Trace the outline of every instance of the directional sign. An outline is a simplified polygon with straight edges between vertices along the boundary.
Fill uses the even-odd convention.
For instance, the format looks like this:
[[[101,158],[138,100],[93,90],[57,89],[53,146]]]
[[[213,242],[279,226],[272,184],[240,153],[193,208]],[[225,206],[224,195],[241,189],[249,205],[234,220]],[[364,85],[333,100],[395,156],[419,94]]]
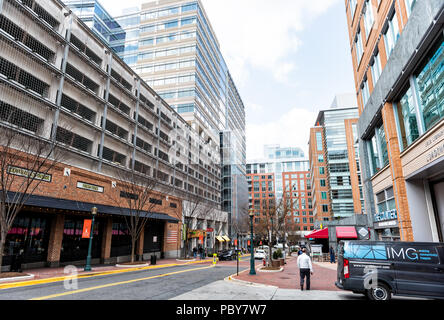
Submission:
[[[92,220],[84,220],[82,236],[82,238],[90,238],[91,228]]]

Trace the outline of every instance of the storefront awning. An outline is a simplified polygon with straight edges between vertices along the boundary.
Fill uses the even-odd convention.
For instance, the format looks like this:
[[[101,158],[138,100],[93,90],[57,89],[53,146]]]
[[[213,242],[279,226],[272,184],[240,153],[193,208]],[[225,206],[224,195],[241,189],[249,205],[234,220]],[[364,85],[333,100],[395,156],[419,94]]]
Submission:
[[[224,235],[225,236],[222,236],[223,239],[228,242],[231,241],[229,237]]]
[[[216,239],[221,242],[224,242],[224,239],[220,236],[216,236]]]
[[[130,216],[131,212],[129,209],[97,204],[61,199],[54,198],[36,195],[31,195],[27,200],[25,204],[27,206],[39,207],[56,209],[74,211],[82,212],[86,212],[90,213],[93,207],[97,207],[99,214],[122,215],[126,216]],[[151,219],[164,220],[171,223],[178,223],[178,219],[163,213],[147,212],[142,212],[140,217],[145,217]]]
[[[337,226],[336,229],[336,235],[338,239],[356,239],[358,238],[355,227],[347,226]]]
[[[317,230],[316,230],[306,235],[305,234],[305,238],[316,239],[328,239],[328,228],[323,229]]]

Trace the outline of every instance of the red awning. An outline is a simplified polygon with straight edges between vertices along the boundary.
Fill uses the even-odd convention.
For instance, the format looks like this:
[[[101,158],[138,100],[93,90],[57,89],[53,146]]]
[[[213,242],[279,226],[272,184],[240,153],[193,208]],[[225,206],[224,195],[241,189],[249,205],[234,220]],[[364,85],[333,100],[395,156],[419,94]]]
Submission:
[[[306,235],[305,234],[305,238],[320,239],[328,239],[328,228],[324,228],[326,229],[316,230]]]
[[[337,226],[336,229],[336,235],[339,240],[339,238],[344,239],[356,239],[358,238],[355,227],[345,226]]]

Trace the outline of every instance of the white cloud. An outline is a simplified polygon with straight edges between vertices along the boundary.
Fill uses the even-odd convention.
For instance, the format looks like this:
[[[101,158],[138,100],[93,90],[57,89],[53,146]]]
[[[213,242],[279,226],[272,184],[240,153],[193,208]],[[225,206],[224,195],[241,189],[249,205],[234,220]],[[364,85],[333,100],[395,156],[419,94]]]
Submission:
[[[317,116],[317,112],[311,111],[301,108],[294,108],[283,114],[276,122],[253,123],[247,122],[246,134],[247,136],[247,159],[251,160],[263,157],[263,146],[267,144],[279,144],[283,147],[300,147],[308,157],[308,146],[310,127],[313,126]]]
[[[281,0],[277,1],[261,0],[225,0],[221,1],[209,0],[203,0],[204,6],[217,36],[228,65],[237,83],[244,83],[248,78],[248,72],[247,67],[263,69],[271,73],[276,81],[285,82],[288,75],[295,67],[291,60],[301,44],[297,34],[303,31],[308,23],[327,10],[339,0]]]

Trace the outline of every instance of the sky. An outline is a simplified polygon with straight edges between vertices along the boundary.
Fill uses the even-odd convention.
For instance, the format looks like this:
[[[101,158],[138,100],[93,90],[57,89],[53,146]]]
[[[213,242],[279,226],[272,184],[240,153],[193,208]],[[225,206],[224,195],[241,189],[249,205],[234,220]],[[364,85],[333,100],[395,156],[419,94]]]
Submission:
[[[314,125],[318,112],[329,108],[336,94],[355,92],[344,0],[201,0],[220,45],[222,53],[244,103],[246,114],[247,161],[263,157],[263,145],[268,144],[279,144],[283,147],[300,147],[308,155],[309,128]],[[143,0],[100,0],[102,4],[111,15],[116,16],[121,14],[124,8],[140,5]]]

